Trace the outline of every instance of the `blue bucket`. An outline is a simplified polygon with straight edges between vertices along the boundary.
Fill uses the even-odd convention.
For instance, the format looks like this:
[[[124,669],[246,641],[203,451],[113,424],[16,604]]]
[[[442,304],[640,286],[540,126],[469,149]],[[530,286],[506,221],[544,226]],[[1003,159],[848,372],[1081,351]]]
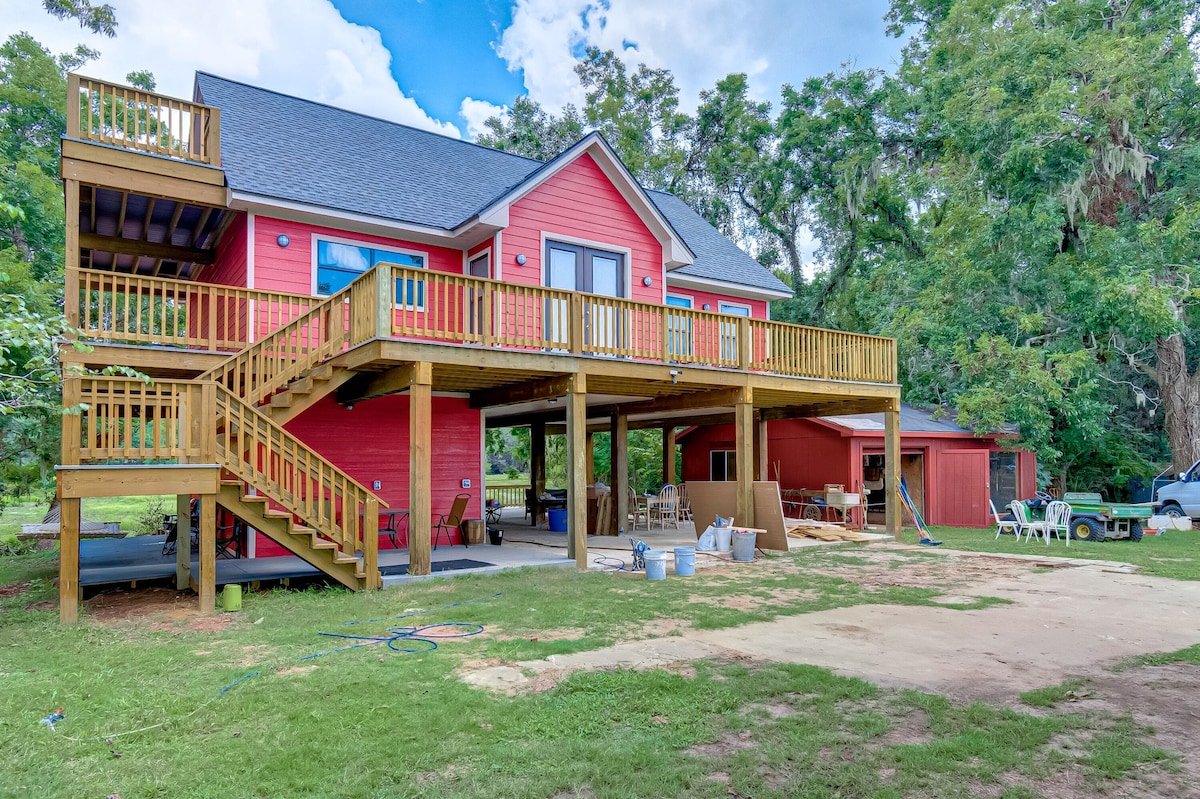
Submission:
[[[568,528],[567,521],[567,510],[563,509],[550,509],[548,513],[549,530],[552,532],[567,532]]]
[[[695,567],[696,549],[692,546],[674,547],[674,552],[675,572],[677,576],[693,576],[695,572]]]
[[[646,575],[648,580],[666,580],[666,570],[667,552],[664,550],[648,550],[644,553],[646,568]]]

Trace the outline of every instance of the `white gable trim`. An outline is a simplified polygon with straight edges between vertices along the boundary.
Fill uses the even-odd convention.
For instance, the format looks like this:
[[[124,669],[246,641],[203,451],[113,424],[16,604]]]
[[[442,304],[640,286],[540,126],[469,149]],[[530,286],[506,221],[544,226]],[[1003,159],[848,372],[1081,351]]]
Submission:
[[[694,262],[695,256],[661,213],[600,134],[592,132],[534,173],[526,180],[479,212],[475,219],[466,224],[479,223],[502,228],[508,225],[510,207],[584,154],[589,154],[660,243],[663,249],[663,266],[671,270]]]
[[[721,281],[672,272],[667,275],[667,287],[668,291],[676,287],[707,291],[745,298],[767,300],[791,299],[792,293]]]

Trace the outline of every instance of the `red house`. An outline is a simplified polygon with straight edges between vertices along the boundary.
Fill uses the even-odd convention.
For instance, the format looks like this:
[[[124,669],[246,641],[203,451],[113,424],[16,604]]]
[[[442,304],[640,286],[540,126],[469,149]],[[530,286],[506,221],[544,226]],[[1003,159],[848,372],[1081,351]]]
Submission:
[[[831,412],[880,411],[895,434],[898,396],[894,340],[769,321],[768,301],[791,295],[786,286],[679,200],[641,187],[600,135],[590,134],[547,164],[198,72],[191,102],[70,75],[62,158],[67,217],[65,315],[86,348],[63,348],[63,364],[84,369],[131,366],[154,380],[67,374],[63,402],[83,412],[64,416],[59,488],[63,508],[62,617],[76,614],[78,500],[92,496],[170,493],[184,514],[195,500],[201,517],[198,589],[203,607],[212,608],[217,509],[258,531],[243,555],[295,554],[351,588],[377,588],[380,510],[408,510],[410,574],[428,574],[433,518],[466,492],[468,518],[482,516],[485,427],[528,425],[538,452],[547,424],[567,432],[569,552],[587,568],[586,493],[589,433],[602,426],[615,434],[613,477],[618,519],[627,509],[627,467],[620,442],[630,426],[675,429],[718,417],[733,421],[741,519],[752,519],[751,432],[756,414],[787,418]],[[179,582],[186,586],[190,564],[180,547]]]
[[[900,407],[900,469],[913,502],[929,524],[982,528],[991,525],[989,498],[999,509],[1015,498],[1032,496],[1036,489],[1036,456],[1031,452],[1011,448],[1012,433],[979,435],[948,418],[935,418],[933,413],[902,403]],[[759,454],[765,479],[779,480],[781,489],[820,489],[827,484],[840,484],[855,494],[867,489],[868,520],[882,521],[883,502],[890,493],[886,484],[884,426],[883,414],[859,414],[773,421],[767,422],[767,449]],[[726,425],[694,428],[681,434],[683,480],[732,480],[733,428]]]

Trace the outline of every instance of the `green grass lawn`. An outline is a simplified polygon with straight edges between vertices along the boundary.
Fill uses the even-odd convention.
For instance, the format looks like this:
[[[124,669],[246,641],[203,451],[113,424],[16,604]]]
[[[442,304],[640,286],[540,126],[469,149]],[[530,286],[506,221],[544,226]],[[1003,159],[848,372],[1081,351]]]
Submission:
[[[1001,535],[997,540],[994,528],[984,530],[963,528],[933,527],[931,531],[934,537],[943,541],[943,548],[983,552],[1030,554],[1127,562],[1137,565],[1144,574],[1187,580],[1200,580],[1200,531],[1169,531],[1163,536],[1146,536],[1138,543],[1125,540],[1112,540],[1099,543],[1073,540],[1068,548],[1064,541],[1051,538],[1049,546],[1039,541],[1017,542],[1013,535]],[[915,532],[905,530],[905,541],[915,542]]]
[[[0,560],[0,584],[30,581],[23,594],[0,598],[0,796],[247,797],[722,797],[847,796],[892,799],[908,796],[968,797],[980,786],[1002,799],[1033,799],[1038,781],[1067,769],[1097,786],[1174,757],[1144,743],[1145,732],[1126,717],[1052,711],[1069,687],[1030,696],[1037,713],[886,689],[810,666],[703,661],[663,670],[574,673],[544,692],[505,697],[466,687],[456,674],[464,665],[515,662],[660,633],[672,623],[712,628],[866,602],[931,604],[939,589],[862,586],[826,572],[841,561],[854,569],[854,549],[784,556],[752,568],[655,583],[629,576],[544,569],[429,581],[366,595],[331,589],[248,594],[242,612],[209,619],[164,612],[103,625],[86,614],[83,625],[60,627],[52,610],[26,609],[30,602],[52,596],[53,558],[42,553]],[[481,635],[443,641],[437,650],[405,655],[375,645],[301,661],[307,655],[349,643],[317,632],[380,635],[389,626],[453,621],[483,624]],[[58,706],[66,712],[55,733],[37,722]],[[901,553],[896,557],[936,564],[926,553]],[[430,609],[429,613],[402,619],[381,618]],[[222,687],[257,671],[221,696]],[[131,736],[112,734],[157,725]],[[347,628],[344,621],[380,619]]]
[[[157,499],[161,500],[164,514],[175,513],[175,496],[158,497],[115,497],[89,498],[82,501],[81,515],[86,522],[120,522],[122,531],[137,532],[139,516],[145,514],[147,506]],[[26,500],[19,503],[7,504],[0,514],[0,534],[21,532],[21,525],[40,523],[49,507],[48,503]]]

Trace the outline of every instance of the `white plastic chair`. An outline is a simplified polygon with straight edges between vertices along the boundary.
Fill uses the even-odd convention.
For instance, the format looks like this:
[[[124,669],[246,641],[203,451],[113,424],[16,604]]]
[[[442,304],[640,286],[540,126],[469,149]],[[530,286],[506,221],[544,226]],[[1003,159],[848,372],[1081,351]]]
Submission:
[[[1015,535],[1019,535],[1019,527],[1017,521],[1013,520],[1002,520],[993,502],[989,498],[989,505],[997,526],[996,539],[999,539],[1000,535],[1007,530]]]
[[[1028,516],[1028,510],[1024,503],[1018,500],[1010,502],[1010,509],[1017,521],[1018,526],[1017,530],[1018,540],[1021,533],[1025,534],[1027,543],[1035,535],[1046,538],[1046,521],[1031,521]]]
[[[1056,500],[1050,503],[1047,508],[1045,526],[1044,530],[1047,546],[1049,542],[1049,536],[1052,532],[1058,539],[1060,531],[1068,547],[1070,542],[1070,521],[1072,513],[1072,508],[1068,503]]]

